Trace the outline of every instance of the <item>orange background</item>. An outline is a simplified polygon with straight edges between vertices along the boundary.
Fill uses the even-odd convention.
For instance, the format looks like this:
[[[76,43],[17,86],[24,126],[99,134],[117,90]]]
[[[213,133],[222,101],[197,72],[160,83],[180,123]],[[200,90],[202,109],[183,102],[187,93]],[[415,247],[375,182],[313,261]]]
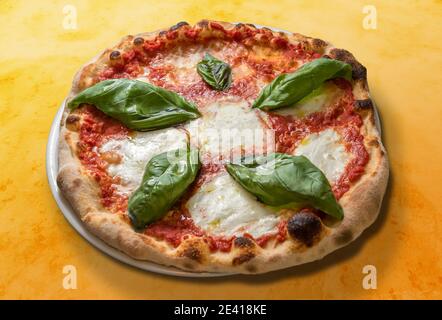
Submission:
[[[219,1],[156,1],[1,1],[0,5],[0,190],[0,298],[189,298],[249,298],[253,299],[330,298],[382,299],[409,298],[425,299],[442,298],[441,187],[442,52],[441,47],[442,1],[369,1],[377,8],[377,30],[365,30],[362,26],[364,1]],[[372,94],[379,108],[383,124],[385,142],[391,162],[391,179],[379,220],[362,237],[349,246],[318,262],[291,269],[258,276],[238,276],[214,279],[187,279],[162,276],[142,271],[120,264],[96,250],[77,234],[60,213],[48,188],[45,170],[45,148],[51,121],[70,87],[71,79],[78,68],[104,48],[111,45],[124,35],[168,27],[183,19],[193,24],[203,18],[258,23],[298,32],[328,40],[351,51],[367,66]],[[363,290],[362,285],[362,267],[368,263],[377,267],[377,290]],[[78,30],[63,30],[63,7],[67,4],[75,5],[78,15]],[[78,275],[78,290],[65,290],[62,286],[64,265],[75,265]]]

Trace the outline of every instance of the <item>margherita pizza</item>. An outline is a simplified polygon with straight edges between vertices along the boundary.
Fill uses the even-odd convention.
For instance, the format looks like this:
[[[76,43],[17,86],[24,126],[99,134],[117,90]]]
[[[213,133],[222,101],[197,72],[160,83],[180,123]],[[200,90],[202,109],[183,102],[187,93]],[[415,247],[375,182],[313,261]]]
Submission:
[[[61,124],[58,185],[88,229],[107,243],[136,259],[146,260],[195,272],[261,273],[301,264],[319,259],[356,238],[373,222],[378,214],[388,179],[388,160],[375,123],[375,110],[369,95],[365,68],[348,51],[335,48],[327,42],[294,33],[277,32],[247,24],[234,24],[204,20],[192,27],[183,21],[167,30],[125,37],[117,46],[107,50],[82,68],[75,77]]]

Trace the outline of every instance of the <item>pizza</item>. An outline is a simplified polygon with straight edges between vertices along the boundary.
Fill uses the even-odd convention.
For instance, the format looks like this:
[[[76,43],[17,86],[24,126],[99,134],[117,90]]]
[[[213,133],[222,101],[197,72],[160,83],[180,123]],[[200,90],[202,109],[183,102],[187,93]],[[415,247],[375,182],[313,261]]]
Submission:
[[[133,258],[197,272],[260,273],[290,267],[319,259],[357,238],[377,217],[388,180],[388,160],[376,123],[376,111],[369,94],[366,68],[348,51],[334,47],[328,42],[294,33],[280,32],[250,24],[236,24],[204,20],[192,26],[182,21],[169,29],[126,37],[82,67],[75,77],[66,103],[60,129],[58,186],[86,227],[102,240]]]

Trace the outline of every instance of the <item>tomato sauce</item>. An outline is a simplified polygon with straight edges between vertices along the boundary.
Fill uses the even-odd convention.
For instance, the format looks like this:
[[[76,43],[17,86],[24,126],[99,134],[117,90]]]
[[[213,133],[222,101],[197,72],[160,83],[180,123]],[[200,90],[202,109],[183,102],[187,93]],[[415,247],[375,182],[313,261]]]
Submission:
[[[117,177],[113,178],[107,172],[108,163],[102,159],[97,150],[104,142],[111,138],[126,138],[130,131],[117,121],[105,115],[97,109],[91,106],[86,106],[79,111],[83,114],[83,120],[80,129],[78,147],[78,156],[81,162],[89,174],[99,184],[101,195],[101,202],[103,206],[114,212],[124,212],[127,208],[127,197],[118,193],[114,185],[120,182]]]
[[[284,242],[286,240],[287,234],[286,230],[287,224],[287,220],[283,219],[282,219],[279,223],[277,227],[277,231],[276,233],[272,233],[266,234],[256,239],[255,239],[258,245],[262,247],[266,246],[270,240],[275,239],[277,244]],[[250,238],[254,239],[251,235]]]
[[[168,214],[166,217],[151,224],[145,229],[145,234],[156,238],[162,240],[166,241],[173,246],[177,247],[185,237],[189,237],[191,235],[199,237],[203,236],[204,232],[198,227],[194,223],[192,219],[188,213],[182,210],[182,208],[178,208],[172,211],[174,212]]]

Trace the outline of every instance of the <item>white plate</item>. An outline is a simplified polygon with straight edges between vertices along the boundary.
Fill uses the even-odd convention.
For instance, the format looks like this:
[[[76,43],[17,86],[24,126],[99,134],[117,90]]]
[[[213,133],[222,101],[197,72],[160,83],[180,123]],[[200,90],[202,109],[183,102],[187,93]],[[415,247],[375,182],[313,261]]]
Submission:
[[[117,260],[140,269],[157,273],[175,276],[186,277],[218,277],[232,275],[231,273],[201,273],[187,272],[173,267],[169,267],[146,261],[137,260],[132,258],[107,244],[87,230],[87,229],[75,213],[69,203],[63,196],[56,182],[58,170],[58,145],[60,124],[65,106],[65,102],[63,102],[58,111],[53,121],[48,139],[46,153],[46,168],[49,184],[54,198],[58,206],[66,219],[81,236],[98,249]],[[377,110],[375,107],[376,122],[379,132],[381,129],[380,122]],[[275,31],[288,32],[280,29],[267,27]],[[259,28],[265,27],[260,25],[254,25]]]

